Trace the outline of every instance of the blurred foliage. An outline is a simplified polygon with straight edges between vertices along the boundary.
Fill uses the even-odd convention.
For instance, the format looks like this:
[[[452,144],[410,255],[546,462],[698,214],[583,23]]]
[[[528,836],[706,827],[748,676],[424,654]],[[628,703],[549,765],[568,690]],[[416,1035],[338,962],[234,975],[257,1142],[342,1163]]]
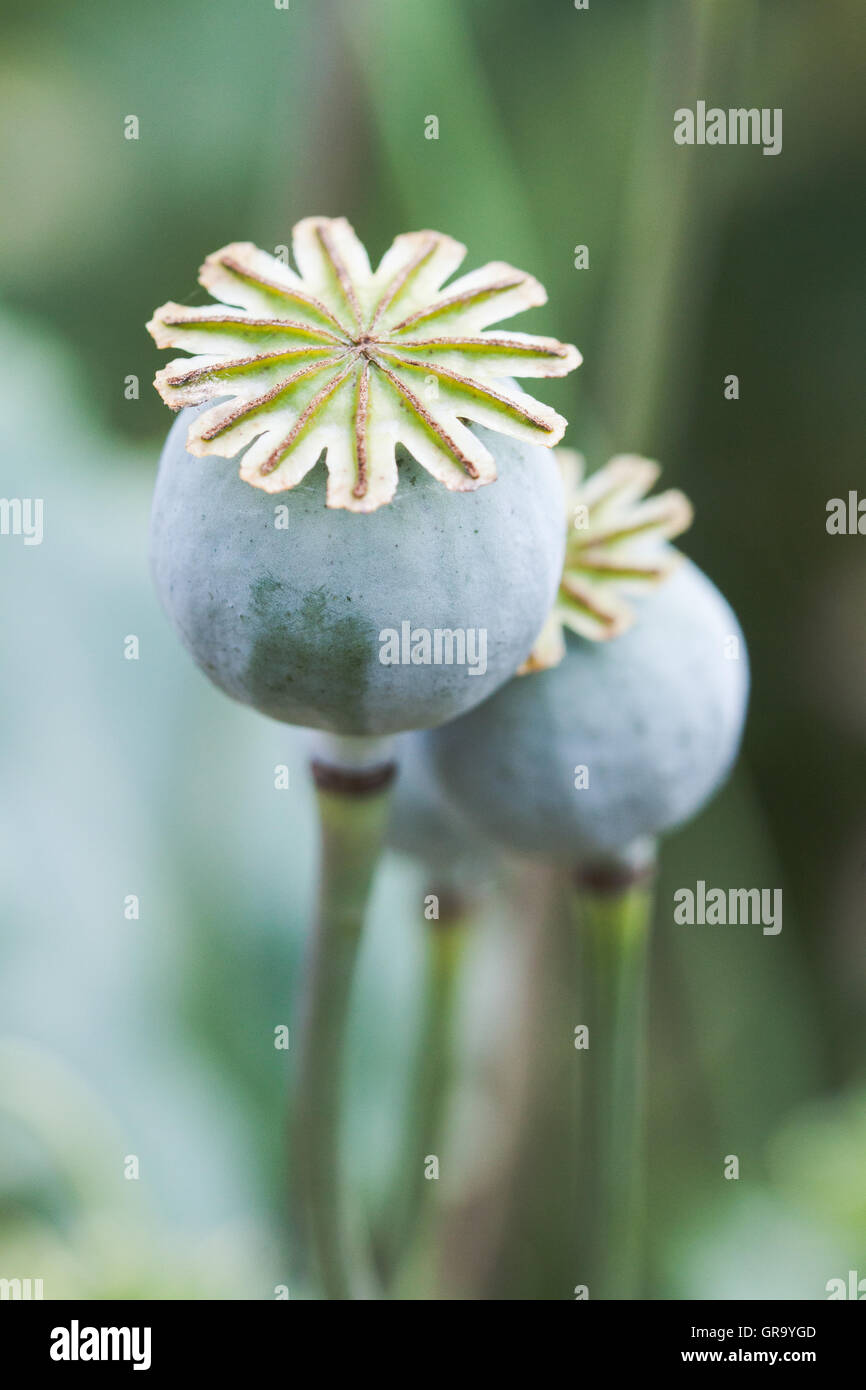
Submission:
[[[858,485],[864,265],[858,232],[864,27],[856,0],[631,0],[578,13],[567,0],[292,0],[284,12],[265,0],[36,7],[9,0],[0,52],[0,175],[8,214],[0,231],[2,495],[45,497],[45,545],[0,544],[0,625],[4,662],[0,813],[2,1033],[29,1040],[16,1065],[20,1085],[0,1088],[0,1269],[45,1276],[53,1292],[264,1297],[287,1278],[282,1226],[283,1098],[291,1070],[272,1033],[286,1021],[313,887],[314,832],[299,737],[230,705],[193,672],[154,605],[145,565],[148,493],[167,418],[149,382],[160,359],[142,325],[163,299],[204,302],[194,274],[205,253],[235,238],[282,246],[300,215],[346,213],[375,255],[399,229],[432,225],[467,241],[469,267],[500,257],[536,272],[552,299],[524,325],[579,343],[586,360],[577,376],[544,387],[593,467],[616,450],[651,452],[697,505],[687,548],[737,607],[750,643],[755,688],[745,760],[734,782],[707,814],[667,846],[660,902],[694,880],[785,888],[785,930],[775,939],[741,928],[676,931],[660,909],[655,937],[652,1112],[654,1287],[660,1296],[821,1296],[826,1279],[865,1265],[863,1104],[866,560],[862,539],[826,535],[825,502]],[[419,872],[392,859],[380,878],[356,1004],[348,1151],[354,1185],[372,1209],[384,1200],[422,955]],[[454,1113],[458,1179],[442,1198],[455,1215],[473,1212],[499,1097],[494,1079],[521,1007],[520,931],[501,904],[480,930],[463,1001],[468,1062]],[[672,144],[672,110],[697,100],[784,108],[784,153],[765,159],[756,148],[680,149]],[[552,1297],[544,1260],[518,1243],[505,1282]],[[557,1183],[547,1182],[523,1225],[555,1243]],[[153,1217],[138,1213],[130,1182],[115,1192],[125,1153],[138,1153]],[[555,1132],[569,1097],[552,1081],[547,1120]],[[110,1121],[80,1129],[85,1092]],[[726,1153],[741,1155],[741,1183],[719,1181]],[[290,793],[274,792],[273,768],[291,765]],[[126,894],[141,895],[141,921],[123,919]],[[125,634],[140,636],[141,660],[123,661]],[[727,373],[739,374],[740,401],[722,398]],[[140,140],[122,138],[127,114],[139,116]],[[590,269],[573,268],[575,245],[589,246]],[[427,115],[439,116],[440,139],[424,140]],[[141,380],[140,400],[123,397],[128,374]],[[83,1189],[65,1171],[78,1147]]]

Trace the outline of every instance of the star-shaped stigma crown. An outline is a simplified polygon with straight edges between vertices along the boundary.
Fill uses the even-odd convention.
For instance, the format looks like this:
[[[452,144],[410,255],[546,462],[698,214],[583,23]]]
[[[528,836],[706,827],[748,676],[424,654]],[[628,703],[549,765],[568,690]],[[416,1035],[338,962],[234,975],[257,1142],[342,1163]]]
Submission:
[[[565,653],[563,626],[592,641],[604,641],[619,636],[633,624],[637,615],[622,595],[644,593],[667,578],[683,557],[666,542],[688,529],[693,519],[692,505],[682,492],[674,489],[646,498],[662,471],[656,462],[634,455],[617,455],[588,478],[583,479],[584,458],[573,450],[562,448],[555,452],[562,476],[569,530],[563,573],[555,605],[520,675],[557,665]]]
[[[439,232],[423,231],[398,236],[374,272],[364,249],[347,220],[311,217],[293,227],[293,250],[297,271],[249,243],[233,243],[207,257],[198,280],[220,304],[194,308],[169,302],[156,311],[148,329],[159,347],[178,347],[196,355],[173,361],[157,373],[154,385],[170,408],[220,401],[191,424],[186,445],[191,454],[233,457],[242,449],[241,478],[271,493],[295,487],[326,452],[328,506],[368,513],[391,500],[397,487],[397,443],[450,490],[469,491],[496,479],[493,455],[464,421],[550,447],[560,441],[567,422],[553,410],[496,378],[562,376],[580,364],[578,349],[547,338],[485,329],[547,299],[536,279],[504,263],[493,262],[443,287],[467,254],[464,246]]]

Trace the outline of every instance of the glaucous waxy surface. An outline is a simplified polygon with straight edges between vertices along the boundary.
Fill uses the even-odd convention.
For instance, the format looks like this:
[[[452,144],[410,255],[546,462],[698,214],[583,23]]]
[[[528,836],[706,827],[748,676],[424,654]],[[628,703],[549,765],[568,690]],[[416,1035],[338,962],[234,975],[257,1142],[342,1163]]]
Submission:
[[[190,455],[184,446],[192,411],[179,414],[164,449],[155,493],[151,532],[152,569],[160,599],[186,647],[202,670],[226,693],[278,720],[344,734],[381,734],[432,727],[472,708],[506,682],[527,654],[553,603],[563,563],[565,525],[559,472],[550,450],[474,427],[497,460],[498,480],[476,492],[460,494],[441,489],[407,454],[400,452],[401,486],[396,501],[367,515],[326,508],[324,469],[316,468],[299,488],[274,496],[243,483],[234,464]],[[440,639],[440,661],[412,662],[412,654],[424,656],[424,633],[435,657],[436,631],[457,633],[457,640]],[[449,650],[459,658],[461,635],[467,646],[463,664],[445,662]],[[394,655],[396,637],[398,664],[382,664],[381,655]]]
[[[748,690],[747,654],[736,616],[714,586],[693,564],[686,562],[658,589],[639,603],[637,622],[627,633],[606,643],[594,643],[567,632],[565,657],[558,667],[514,679],[483,706],[427,737],[443,786],[482,829],[513,849],[571,858],[620,850],[638,837],[658,835],[691,817],[723,782],[736,756],[744,722]]]

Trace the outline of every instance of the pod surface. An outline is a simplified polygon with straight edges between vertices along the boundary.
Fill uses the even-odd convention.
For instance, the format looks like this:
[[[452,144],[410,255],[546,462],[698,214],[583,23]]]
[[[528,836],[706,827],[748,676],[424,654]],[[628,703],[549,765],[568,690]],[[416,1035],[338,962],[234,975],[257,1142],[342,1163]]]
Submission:
[[[514,679],[481,707],[428,736],[437,771],[447,791],[484,830],[515,850],[566,857],[618,851],[639,837],[657,835],[690,818],[723,782],[738,752],[745,715],[749,677],[745,643],[734,612],[712,584],[691,562],[684,562],[666,583],[639,603],[637,624],[621,637],[598,644],[568,634],[566,655],[559,667]]]
[[[280,721],[347,734],[381,734],[432,727],[473,707],[507,681],[530,649],[554,598],[563,559],[565,525],[558,469],[551,451],[476,428],[497,459],[499,478],[474,492],[452,494],[436,483],[405,453],[400,458],[400,486],[393,502],[366,516],[326,509],[322,461],[295,490],[269,496],[239,479],[236,462],[190,456],[184,445],[192,411],[182,411],[169,434],[160,465],[151,523],[151,565],[157,592],[178,634],[200,668],[227,694]],[[440,660],[424,661],[426,639],[435,657],[438,631]]]

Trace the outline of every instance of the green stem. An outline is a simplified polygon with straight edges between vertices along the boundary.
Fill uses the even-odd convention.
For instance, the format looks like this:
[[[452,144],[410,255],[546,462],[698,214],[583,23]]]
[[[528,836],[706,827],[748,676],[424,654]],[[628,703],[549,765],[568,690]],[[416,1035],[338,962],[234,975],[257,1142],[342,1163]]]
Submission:
[[[301,1241],[310,1249],[324,1296],[332,1301],[354,1298],[356,1285],[351,1276],[339,1171],[339,1123],[342,1058],[352,985],[368,897],[387,822],[393,764],[355,769],[313,762],[322,843],[317,920],[304,979],[299,1062],[293,1112],[293,1197]]]
[[[641,1296],[644,1275],[646,983],[649,931],[652,912],[652,890],[645,876],[635,881],[621,883],[582,879],[576,910],[583,937],[585,975],[590,1015],[588,1066],[589,1074],[587,1132],[590,1144],[590,1219],[593,1227],[591,1298],[630,1299]]]
[[[669,367],[675,335],[679,336],[682,362],[683,334],[694,332],[695,314],[703,291],[705,252],[713,229],[706,219],[705,199],[696,199],[697,162],[673,142],[671,92],[681,93],[683,106],[709,90],[707,78],[717,0],[656,0],[646,8],[646,79],[641,102],[635,109],[635,136],[630,169],[626,177],[616,288],[608,308],[606,338],[602,348],[605,415],[617,425],[618,439],[639,450],[657,449],[661,409],[664,402],[664,426],[669,428],[674,390],[681,389]]]
[[[583,1088],[583,1062],[570,1043],[575,1025],[584,1020],[576,1007],[574,981],[578,979],[577,940],[570,911],[573,890],[571,876],[560,867],[536,859],[507,864],[502,947],[511,955],[501,1000],[509,1021],[501,1042],[495,1088],[497,1107],[490,1156],[491,1175],[485,1192],[473,1191],[469,1205],[452,1220],[448,1248],[450,1281],[462,1288],[461,1297],[487,1301],[568,1299],[586,1267],[582,1226],[578,1217],[578,1098]]]
[[[390,1230],[386,1233],[383,1265],[386,1279],[399,1275],[418,1235],[422,1234],[433,1183],[425,1176],[425,1163],[430,1155],[440,1156],[444,1119],[453,1066],[453,1017],[463,951],[468,931],[466,910],[443,899],[440,919],[426,924],[425,1001],[410,1085],[406,1132],[396,1187],[396,1196],[390,1208]]]

